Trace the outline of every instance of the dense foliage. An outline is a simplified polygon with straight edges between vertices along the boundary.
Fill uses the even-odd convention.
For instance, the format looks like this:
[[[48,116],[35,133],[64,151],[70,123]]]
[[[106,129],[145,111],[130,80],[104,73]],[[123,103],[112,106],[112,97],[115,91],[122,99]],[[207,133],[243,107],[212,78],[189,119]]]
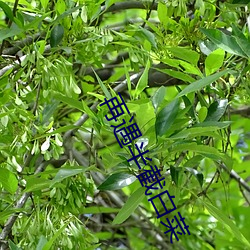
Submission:
[[[0,1],[0,106],[0,139],[0,249],[35,249],[39,250],[62,249],[250,249],[250,209],[250,172],[249,168],[250,122],[249,92],[250,22],[248,1],[242,0],[225,1],[181,0],[158,1],[76,0],[41,1],[29,0]],[[127,146],[120,147],[114,135],[114,126],[130,119],[128,114],[119,117],[117,122],[107,120],[104,115],[110,115],[108,108],[99,104],[120,92],[143,135],[129,145],[134,149],[137,142],[143,142],[153,165],[158,166],[166,181],[164,188],[173,196],[177,209],[165,216],[171,220],[179,211],[189,226],[190,235],[179,235],[179,242],[173,236],[173,244],[170,243],[170,233],[164,234],[165,229],[136,177],[140,172],[135,163],[126,161],[132,157]],[[156,195],[161,190],[153,190]],[[166,198],[165,205],[170,205]]]

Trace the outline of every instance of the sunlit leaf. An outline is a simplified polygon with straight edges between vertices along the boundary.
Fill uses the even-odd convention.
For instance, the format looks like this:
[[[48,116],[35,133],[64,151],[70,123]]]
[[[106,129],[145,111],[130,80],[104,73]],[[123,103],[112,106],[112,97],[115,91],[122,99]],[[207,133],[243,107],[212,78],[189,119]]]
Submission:
[[[134,211],[139,205],[145,196],[144,197],[145,189],[144,187],[141,187],[135,191],[132,195],[130,195],[124,206],[121,209],[113,221],[112,224],[120,224],[126,220]]]
[[[16,191],[18,187],[18,181],[16,177],[12,172],[7,169],[3,168],[0,168],[0,182],[5,189],[12,194],[14,194]]]

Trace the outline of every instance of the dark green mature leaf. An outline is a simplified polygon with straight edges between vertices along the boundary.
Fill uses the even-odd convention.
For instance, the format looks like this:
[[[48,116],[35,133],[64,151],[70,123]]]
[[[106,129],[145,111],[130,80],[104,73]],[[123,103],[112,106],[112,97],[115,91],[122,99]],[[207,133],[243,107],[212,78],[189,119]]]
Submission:
[[[134,211],[138,206],[145,196],[144,194],[145,192],[145,188],[143,187],[141,187],[138,189],[131,195],[130,196],[125,204],[115,218],[112,223],[113,224],[120,224],[126,220]]]
[[[50,43],[51,47],[55,47],[60,43],[63,38],[64,32],[64,27],[60,24],[59,24],[55,26],[54,27],[51,32],[50,41]]]
[[[12,194],[14,194],[16,191],[18,187],[18,181],[16,177],[12,172],[7,169],[3,168],[0,168],[0,182],[5,189]]]
[[[228,104],[228,100],[226,99],[221,99],[223,100],[216,101],[210,105],[208,109],[208,113],[206,118],[204,122],[212,121],[216,121],[217,122],[222,117],[226,110]]]
[[[177,98],[192,92],[194,92],[201,89],[206,86],[212,83],[217,80],[224,75],[232,71],[228,70],[224,70],[220,72],[219,72],[201,79],[194,82],[189,85],[182,91],[177,95]]]
[[[235,37],[224,34],[222,31],[215,29],[208,29],[200,28],[201,32],[202,32],[213,42],[220,48],[232,54],[238,55],[242,57],[246,57],[246,55],[237,42],[236,38]]]
[[[10,7],[5,3],[2,1],[0,1],[0,8],[2,8],[6,16],[12,21],[14,20],[14,16],[12,11]]]
[[[170,173],[172,180],[176,185],[177,186],[178,186],[179,174],[181,170],[181,168],[177,168],[172,166],[170,166]]]
[[[199,183],[201,187],[202,187],[204,179],[204,177],[202,173],[193,168],[186,167],[185,169],[193,175],[195,176]]]
[[[100,190],[117,190],[129,185],[135,181],[136,179],[136,177],[134,175],[122,172],[118,173],[113,174],[106,179],[98,188]]]
[[[245,5],[249,4],[250,1],[248,0],[233,0],[232,3],[233,4],[241,4]]]
[[[178,113],[179,107],[179,103],[178,99],[175,99],[159,112],[159,113],[156,117],[155,127],[156,135],[157,136],[161,136],[167,132],[167,131],[171,126],[173,124]]]

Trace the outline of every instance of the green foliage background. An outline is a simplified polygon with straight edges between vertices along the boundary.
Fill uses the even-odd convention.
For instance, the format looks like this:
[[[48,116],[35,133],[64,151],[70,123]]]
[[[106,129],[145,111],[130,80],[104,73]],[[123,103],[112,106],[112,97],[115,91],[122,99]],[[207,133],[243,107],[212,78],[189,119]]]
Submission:
[[[249,68],[250,46],[248,1],[181,0],[161,1],[86,1],[67,0],[49,1],[11,0],[0,3],[0,133],[0,249],[34,249],[38,250],[63,249],[250,249],[250,225],[249,218],[250,190],[249,149],[250,145]],[[166,229],[162,226],[137,179],[138,167],[126,161],[131,157],[128,147],[120,148],[110,126],[129,120],[129,115],[123,115],[116,124],[105,119],[109,109],[98,105],[105,100],[115,96],[119,91],[122,95],[142,132],[140,140],[145,143],[153,163],[159,167],[166,180],[165,190],[175,196],[174,202],[178,209],[168,215],[169,220],[180,211],[192,235],[182,235],[170,245],[170,234],[163,234]]]

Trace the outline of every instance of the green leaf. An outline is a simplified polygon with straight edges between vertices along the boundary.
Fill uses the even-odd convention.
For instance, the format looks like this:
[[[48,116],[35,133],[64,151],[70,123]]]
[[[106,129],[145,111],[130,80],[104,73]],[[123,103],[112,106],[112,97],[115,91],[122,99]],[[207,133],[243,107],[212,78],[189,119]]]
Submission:
[[[151,32],[150,31],[139,26],[140,30],[136,32],[136,34],[140,33],[140,35],[145,42],[145,40],[149,41],[153,48],[156,48],[157,46],[155,39],[155,35]]]
[[[155,68],[156,70],[166,74],[173,77],[181,80],[184,81],[191,83],[191,82],[195,81],[195,79],[187,74],[182,72],[171,69],[163,69]]]
[[[228,70],[224,70],[220,72],[219,72],[201,79],[194,82],[189,85],[177,95],[177,98],[187,94],[193,92],[197,91],[212,83],[217,80],[224,75],[232,71]]]
[[[167,14],[168,12],[166,4],[162,2],[159,2],[158,4],[157,11],[158,17],[161,23],[166,24],[167,24],[168,17]]]
[[[188,49],[179,47],[173,47],[168,49],[175,57],[179,58],[191,63],[192,65],[196,66],[198,62],[200,55],[198,52]]]
[[[207,115],[208,109],[204,106],[202,106],[198,112],[198,117],[200,122],[203,122],[205,119]]]
[[[232,36],[229,36],[225,34],[221,31],[216,29],[208,29],[200,28],[201,32],[202,32],[213,42],[220,48],[232,54],[238,55],[242,57],[246,57],[246,55],[241,48],[237,42],[236,38]]]
[[[48,242],[45,236],[43,235],[41,235],[37,246],[36,249],[37,250],[43,250],[43,248],[46,244]]]
[[[174,122],[178,113],[179,108],[179,104],[178,99],[174,99],[171,103],[169,103],[166,107],[162,109],[156,117],[155,127],[156,135],[157,136],[161,136],[167,132],[167,131],[171,126]]]
[[[209,54],[205,61],[205,72],[207,76],[210,75],[220,69],[220,68],[223,64],[224,61],[225,51],[221,49],[218,49]]]
[[[193,138],[199,136],[206,135],[207,132],[214,131],[220,128],[217,127],[194,127],[186,129],[170,137],[170,139],[188,139]]]
[[[239,240],[246,246],[249,248],[250,248],[250,244],[249,242],[234,223],[234,222],[227,217],[224,213],[224,212],[220,210],[211,204],[204,201],[200,199],[203,203],[211,215],[216,218],[219,222],[221,222],[228,231]]]
[[[10,240],[8,241],[10,249],[11,250],[23,250],[20,248],[16,245]]]
[[[112,213],[116,213],[120,211],[121,210],[117,208],[107,207],[96,206],[92,206],[90,207],[82,207],[81,211],[80,209],[81,214],[95,214]]]
[[[12,194],[14,194],[16,191],[18,187],[18,181],[16,177],[12,172],[7,169],[3,168],[0,168],[0,182],[4,188],[5,189]]]
[[[172,179],[178,188],[178,186],[179,174],[181,170],[180,168],[175,168],[177,167],[170,166],[170,174]]]
[[[19,27],[15,25],[10,28],[0,30],[0,41],[2,41],[7,38],[18,35],[24,31],[24,30],[19,28]]]
[[[4,223],[6,219],[8,219],[9,216],[15,213],[22,212],[24,211],[23,207],[21,210],[20,208],[18,209],[9,208],[7,207],[5,211],[0,212],[0,222],[3,223]]]
[[[67,96],[65,96],[57,92],[54,92],[53,97],[58,100],[66,104],[67,104],[72,107],[83,112],[85,112],[85,109],[83,107],[82,102],[79,101],[75,99],[71,98]]]
[[[25,192],[38,191],[43,190],[49,188],[51,184],[51,180],[46,179],[41,177],[33,176],[29,177],[26,177],[26,187],[24,191]]]
[[[158,108],[164,99],[166,92],[166,87],[162,86],[159,88],[158,88],[154,95],[153,94],[151,101],[152,99],[153,108],[154,106],[154,108],[156,112]]]
[[[192,126],[195,127],[217,127],[217,129],[220,129],[228,127],[228,126],[233,123],[230,121],[216,122],[218,121],[203,121],[205,122],[195,124],[195,125]]]
[[[224,114],[226,110],[228,104],[228,100],[226,99],[221,99],[223,100],[216,101],[210,105],[208,109],[208,113],[206,118],[204,122],[211,121],[219,121],[220,119]]]
[[[147,87],[148,83],[148,73],[150,66],[150,60],[148,60],[145,68],[144,71],[141,76],[138,82],[135,90],[134,97],[137,98],[142,91]]]
[[[65,229],[68,225],[70,223],[68,222],[66,223],[67,222],[63,222],[65,223],[61,228],[55,232],[53,236],[45,245],[42,250],[47,250],[51,249],[51,248],[53,244],[53,243]]]
[[[55,47],[60,43],[63,38],[64,32],[64,27],[60,24],[59,24],[55,26],[54,27],[51,32],[50,41],[50,43],[51,47]]]
[[[193,175],[195,176],[199,183],[201,187],[202,187],[204,179],[204,177],[202,173],[193,168],[185,167],[185,169]]]
[[[127,201],[121,209],[117,215],[114,219],[112,223],[113,224],[120,224],[124,222],[134,211],[138,206],[145,196],[145,188],[143,187],[141,187],[135,191],[132,195],[130,195]]]
[[[100,190],[117,190],[129,185],[135,181],[136,179],[136,177],[134,175],[122,172],[118,173],[113,174],[106,179],[98,188]]]
[[[2,8],[6,16],[12,21],[14,21],[14,17],[13,13],[11,9],[7,4],[2,1],[0,1],[0,8]]]
[[[42,114],[42,124],[46,124],[50,119],[53,115],[56,109],[58,108],[59,102],[55,100],[52,100],[49,104],[45,104],[44,107]]]
[[[112,96],[108,90],[105,85],[96,73],[94,70],[94,73],[98,82],[100,85],[107,99],[111,99],[112,97]]]
[[[86,171],[86,168],[81,167],[77,166],[75,167],[71,166],[67,166],[67,164],[65,167],[60,169],[54,178],[51,183],[51,186],[55,184],[56,183],[60,182],[66,178],[71,177],[69,176],[73,176]]]

